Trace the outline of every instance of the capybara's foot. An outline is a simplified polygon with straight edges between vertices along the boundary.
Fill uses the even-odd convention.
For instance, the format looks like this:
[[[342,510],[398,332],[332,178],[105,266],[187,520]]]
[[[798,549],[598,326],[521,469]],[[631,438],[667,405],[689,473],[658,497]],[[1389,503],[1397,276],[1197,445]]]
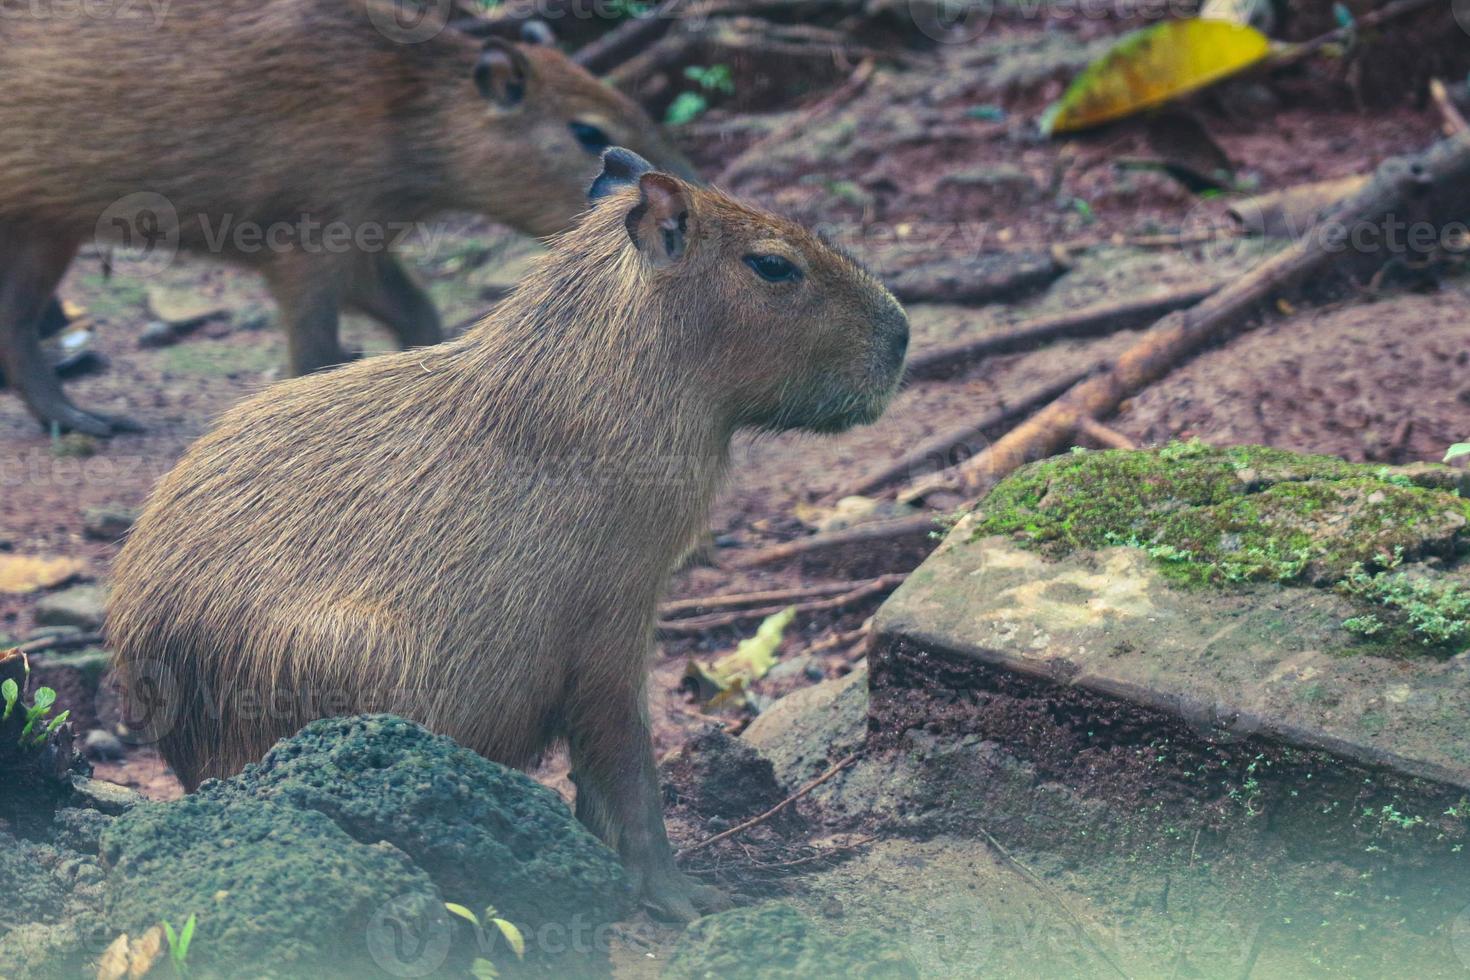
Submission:
[[[730,909],[733,904],[728,896],[717,888],[702,884],[673,868],[666,871],[644,875],[635,872],[632,877],[642,905],[657,919],[688,924],[702,915]]]

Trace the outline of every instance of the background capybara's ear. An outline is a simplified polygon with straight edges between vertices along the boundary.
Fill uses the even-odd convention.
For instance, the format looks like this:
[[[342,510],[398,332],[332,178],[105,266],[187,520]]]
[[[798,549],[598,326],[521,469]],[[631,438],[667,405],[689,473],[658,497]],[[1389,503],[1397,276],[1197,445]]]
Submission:
[[[502,108],[513,108],[523,100],[529,71],[525,56],[513,44],[497,38],[487,40],[475,67],[474,78],[476,86],[486,100]]]
[[[588,190],[588,200],[594,202],[635,184],[642,175],[653,170],[652,164],[636,153],[622,147],[613,146],[605,150],[602,156],[602,170],[593,181]]]

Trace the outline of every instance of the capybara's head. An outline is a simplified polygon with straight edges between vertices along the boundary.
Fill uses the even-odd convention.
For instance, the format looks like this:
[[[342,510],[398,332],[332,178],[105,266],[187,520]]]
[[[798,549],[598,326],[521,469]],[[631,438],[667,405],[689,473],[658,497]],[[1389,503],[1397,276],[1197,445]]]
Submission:
[[[478,208],[523,232],[544,237],[565,230],[586,207],[585,189],[598,172],[601,154],[613,145],[631,147],[663,169],[690,180],[698,180],[692,166],[637,103],[595,77],[532,31],[520,43],[493,37],[485,41],[453,104],[457,141],[456,177],[482,205]]]
[[[898,386],[909,337],[907,314],[893,295],[858,263],[793,222],[741,204],[726,195],[664,173],[627,149],[615,148],[605,153],[603,170],[588,194],[598,206],[592,223],[600,224],[618,215],[646,274],[641,277],[677,330],[693,332],[707,376],[701,382],[733,411],[732,424],[776,431],[799,428],[831,433],[878,419]]]

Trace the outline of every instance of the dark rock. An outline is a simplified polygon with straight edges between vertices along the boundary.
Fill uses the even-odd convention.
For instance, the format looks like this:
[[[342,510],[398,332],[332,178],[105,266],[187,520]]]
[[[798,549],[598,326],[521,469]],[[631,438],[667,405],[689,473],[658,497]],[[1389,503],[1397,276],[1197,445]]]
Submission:
[[[169,346],[177,343],[180,338],[174,327],[167,323],[160,321],[151,321],[138,336],[138,345],[143,348],[157,348]]]
[[[684,933],[663,975],[664,980],[703,980],[714,977],[724,979],[803,980],[816,977],[917,978],[917,968],[903,952],[874,931],[860,930],[838,938],[785,903],[775,903],[759,907],[738,909],[699,919]]]
[[[95,810],[108,815],[119,815],[128,811],[139,803],[146,802],[146,798],[132,790],[117,784],[88,777],[76,776],[71,780],[72,796],[79,806]]]
[[[907,303],[936,303],[981,304],[1013,299],[1043,289],[1065,272],[1066,268],[1048,254],[1000,253],[992,256],[974,257],[970,256],[927,258],[920,264],[896,271],[884,277],[885,283],[897,298]]]
[[[102,872],[95,861],[60,844],[36,844],[0,831],[0,881],[5,887],[5,911],[0,914],[0,921],[22,923],[0,934],[0,976],[13,978],[82,976],[85,964],[99,952],[98,939],[104,934],[100,914]]]
[[[105,614],[106,591],[103,586],[95,584],[85,584],[71,587],[45,596],[38,601],[35,608],[35,622],[44,626],[73,626],[86,632],[101,630]]]
[[[116,761],[122,759],[126,753],[125,747],[118,737],[105,729],[95,728],[85,733],[82,745],[83,754],[95,761]]]
[[[403,851],[438,884],[446,899],[478,910],[490,904],[527,932],[548,924],[565,925],[577,917],[596,926],[621,920],[629,909],[630,897],[618,858],[578,822],[558,795],[523,774],[491,762],[450,740],[394,715],[369,715],[317,721],[275,746],[258,765],[248,766],[241,775],[200,791],[219,800],[246,796],[325,813],[355,839],[367,843],[386,841]]]
[[[135,522],[138,513],[135,509],[116,505],[86,508],[83,512],[83,532],[89,539],[105,541],[116,541],[123,537]]]
[[[99,852],[101,834],[115,818],[99,810],[87,807],[68,807],[57,811],[53,821],[54,843],[58,846],[83,854],[95,856]]]
[[[384,968],[401,976],[424,976],[440,968],[450,954],[451,930],[440,896],[427,875],[390,844],[355,841],[324,814],[268,801],[195,797],[165,804],[148,803],[131,810],[101,834],[101,854],[108,871],[105,906],[108,922],[114,929],[136,935],[164,920],[178,929],[193,914],[198,923],[189,958],[191,973],[223,977],[380,976]],[[402,941],[405,923],[426,927],[415,943]],[[419,955],[406,962],[400,954],[411,944]]]

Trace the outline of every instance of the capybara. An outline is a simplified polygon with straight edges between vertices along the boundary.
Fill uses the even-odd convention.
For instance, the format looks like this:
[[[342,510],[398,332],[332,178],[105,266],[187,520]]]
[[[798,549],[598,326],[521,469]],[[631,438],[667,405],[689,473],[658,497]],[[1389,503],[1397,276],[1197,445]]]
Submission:
[[[152,734],[185,786],[233,773],[314,717],[368,710],[402,713],[506,765],[532,764],[553,739],[569,743],[579,817],[621,854],[646,903],[672,916],[690,918],[704,895],[676,871],[663,826],[644,693],[658,599],[675,562],[703,528],[737,429],[838,431],[877,419],[897,385],[908,340],[907,316],[892,295],[863,269],[796,225],[659,171],[626,149],[609,150],[591,193],[597,204],[506,300],[462,337],[431,348],[372,358],[326,373],[280,383],[232,408],[158,486],[116,561],[106,628],[125,682],[152,704]]]
[[[290,373],[303,374],[344,360],[336,326],[342,306],[380,319],[403,348],[438,343],[443,334],[434,306],[394,257],[393,248],[416,223],[448,210],[482,213],[535,236],[566,230],[585,205],[584,193],[608,144],[628,145],[675,172],[692,176],[687,162],[636,104],[583,70],[530,29],[520,43],[449,27],[425,39],[395,28],[394,0],[170,0],[153,19],[146,4],[114,6],[133,15],[51,18],[46,7],[0,0],[0,371],[40,423],[102,436],[137,427],[126,419],[81,410],[69,401],[40,353],[37,322],[48,314],[56,285],[83,243],[146,249],[150,266],[184,248],[244,263],[264,273],[288,333]]]

